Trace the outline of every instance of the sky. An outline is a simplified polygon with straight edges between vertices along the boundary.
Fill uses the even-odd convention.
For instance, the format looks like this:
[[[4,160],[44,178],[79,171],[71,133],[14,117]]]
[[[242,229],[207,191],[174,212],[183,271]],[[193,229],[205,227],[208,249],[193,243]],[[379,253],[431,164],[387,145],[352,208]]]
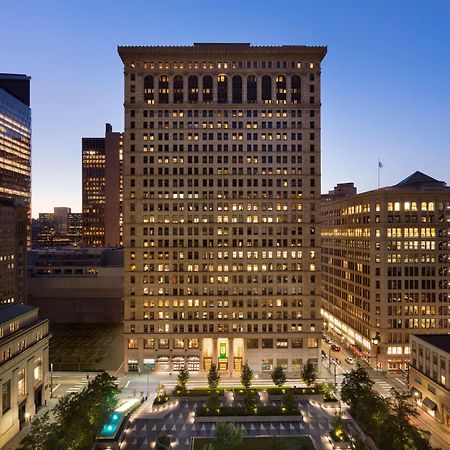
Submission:
[[[81,211],[81,137],[102,137],[106,121],[111,123],[115,131],[123,131],[123,68],[117,52],[117,45],[191,45],[195,42],[249,42],[254,45],[327,45],[329,50],[322,66],[322,193],[332,189],[337,183],[354,181],[359,192],[377,188],[378,159],[382,161],[381,185],[392,185],[418,170],[450,183],[450,2],[446,0],[347,0],[287,0],[283,1],[251,0],[204,1],[188,0],[157,1],[145,0],[38,0],[1,0],[0,17],[0,72],[31,75],[32,137],[32,196],[33,218],[40,212],[51,212],[54,206],[69,206],[76,212]]]

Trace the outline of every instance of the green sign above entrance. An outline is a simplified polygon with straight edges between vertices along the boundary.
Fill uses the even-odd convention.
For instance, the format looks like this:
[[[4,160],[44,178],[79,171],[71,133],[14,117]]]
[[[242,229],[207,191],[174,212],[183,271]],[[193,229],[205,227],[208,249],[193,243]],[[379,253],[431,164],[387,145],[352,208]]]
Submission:
[[[220,342],[219,345],[219,359],[227,359],[227,353],[226,346],[226,342]]]

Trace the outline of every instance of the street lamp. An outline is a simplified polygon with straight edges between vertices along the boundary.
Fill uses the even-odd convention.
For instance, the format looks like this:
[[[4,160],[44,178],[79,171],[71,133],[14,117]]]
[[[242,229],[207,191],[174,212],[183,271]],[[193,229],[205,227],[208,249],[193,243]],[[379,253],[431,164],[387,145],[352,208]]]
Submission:
[[[378,362],[379,346],[381,339],[379,332],[376,332],[376,333],[375,337],[372,338],[372,342],[376,347],[376,360],[375,369],[379,368],[378,367]]]

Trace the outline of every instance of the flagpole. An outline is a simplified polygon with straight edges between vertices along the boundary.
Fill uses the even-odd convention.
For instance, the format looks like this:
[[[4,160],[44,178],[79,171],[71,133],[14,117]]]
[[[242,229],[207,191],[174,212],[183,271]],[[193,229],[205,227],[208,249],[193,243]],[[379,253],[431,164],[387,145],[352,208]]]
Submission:
[[[381,169],[380,164],[381,166],[380,161],[380,160],[378,160],[378,190],[380,187],[380,167]]]

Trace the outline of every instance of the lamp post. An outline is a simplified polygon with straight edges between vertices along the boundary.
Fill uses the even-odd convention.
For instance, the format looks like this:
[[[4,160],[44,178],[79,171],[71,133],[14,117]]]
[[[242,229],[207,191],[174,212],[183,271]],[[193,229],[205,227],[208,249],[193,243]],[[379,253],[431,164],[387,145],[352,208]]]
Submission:
[[[50,398],[53,398],[53,363],[50,363]]]
[[[376,347],[375,346],[376,354],[376,360],[375,369],[378,369],[378,362],[379,346],[381,339],[379,332],[376,332],[376,333],[375,337],[372,338],[372,342]]]

